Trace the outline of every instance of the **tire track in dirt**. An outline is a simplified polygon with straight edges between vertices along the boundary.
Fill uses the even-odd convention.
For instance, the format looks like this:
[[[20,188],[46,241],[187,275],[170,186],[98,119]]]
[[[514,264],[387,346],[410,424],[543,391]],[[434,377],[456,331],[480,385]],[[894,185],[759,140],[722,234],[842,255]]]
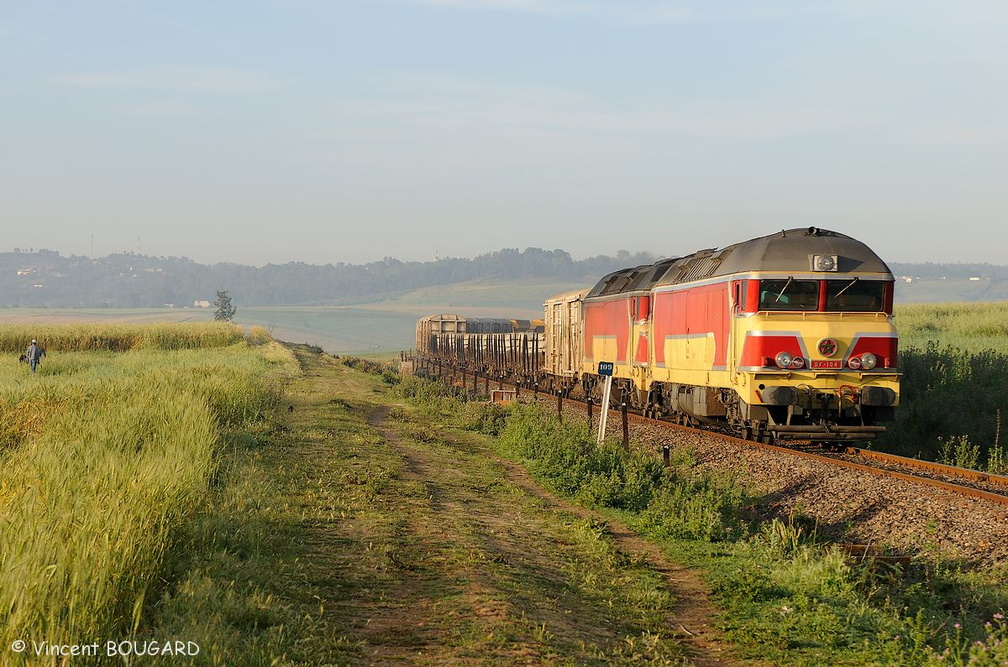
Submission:
[[[510,461],[501,461],[508,470],[509,478],[528,492],[553,505],[576,515],[605,522],[610,527],[609,534],[619,549],[627,553],[643,555],[656,571],[661,574],[675,595],[676,607],[668,622],[668,629],[684,643],[691,647],[692,659],[695,665],[725,665],[736,664],[727,646],[719,640],[718,634],[713,626],[718,611],[710,601],[710,593],[698,575],[693,570],[669,560],[658,546],[636,535],[626,525],[554,496],[537,484],[523,467]]]
[[[538,502],[542,508],[554,513],[560,512],[606,525],[608,534],[617,549],[626,554],[643,557],[662,578],[674,597],[675,607],[665,623],[666,633],[687,648],[693,664],[704,666],[737,664],[727,645],[721,642],[713,626],[717,611],[710,599],[708,590],[696,572],[669,560],[658,546],[634,534],[626,525],[553,495],[538,485],[522,466],[483,451],[503,470],[504,480]],[[455,516],[460,512],[480,530],[488,532],[472,547],[479,551],[500,549],[504,555],[492,554],[492,558],[531,559],[537,567],[548,568],[536,546],[513,542],[521,535],[506,535],[507,527],[502,517],[487,515],[478,494],[461,490],[465,483],[450,467],[444,457],[424,448],[412,445],[388,424],[389,408],[381,406],[368,411],[368,421],[403,460],[406,467],[405,478],[424,487],[432,511],[439,517]],[[476,572],[470,595],[474,597],[475,608],[487,627],[492,629],[494,620],[515,612],[488,575]],[[446,536],[437,529],[449,528],[463,533],[473,527],[442,526],[420,527],[419,540],[432,545]],[[379,629],[374,639],[402,621],[397,612],[370,620],[373,628]],[[564,656],[538,656],[519,652],[511,656],[517,663],[537,663],[543,658],[563,660]],[[372,658],[396,661],[397,657],[385,649],[386,655],[374,654]],[[433,662],[450,661],[447,656],[428,656]],[[562,576],[561,572],[551,572],[555,576]]]

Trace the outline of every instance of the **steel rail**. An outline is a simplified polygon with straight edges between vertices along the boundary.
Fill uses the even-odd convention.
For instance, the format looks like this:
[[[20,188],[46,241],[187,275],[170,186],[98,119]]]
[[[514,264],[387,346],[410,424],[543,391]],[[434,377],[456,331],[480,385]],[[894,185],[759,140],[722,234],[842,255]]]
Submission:
[[[711,430],[696,428],[628,412],[628,417],[640,422],[644,422],[678,430],[717,437],[730,442],[754,448],[807,459],[883,477],[898,479],[905,482],[920,484],[963,496],[974,498],[1001,505],[1008,506],[1008,496],[923,476],[915,475],[845,460],[801,450],[749,440]],[[1008,486],[1008,478],[970,470],[891,455],[851,447],[846,451],[878,460],[909,466],[936,472],[940,470],[945,474]],[[562,396],[561,402],[587,407],[586,401]],[[550,392],[528,387],[528,391],[544,398],[551,396]],[[498,377],[499,385],[517,386],[511,382]],[[608,410],[620,411],[609,406]]]
[[[959,477],[979,482],[1008,487],[1008,477],[965,468],[961,468],[939,463],[854,447],[848,447],[846,453],[897,465],[904,466],[955,477]]]
[[[921,484],[964,496],[983,500],[1008,507],[1008,495],[1005,495],[924,476],[915,475],[840,459],[825,455],[741,438],[715,431],[695,428],[639,415],[635,413],[628,413],[635,420],[694,433],[717,437],[730,442],[754,448],[821,462],[882,477],[894,478],[906,482]],[[933,470],[940,468],[949,470],[946,474],[956,474],[962,477],[972,477],[978,480],[991,481],[997,477],[997,483],[1008,485],[1008,478],[939,464],[932,464],[932,466],[920,465],[914,467]],[[881,460],[906,459],[895,455],[869,456]],[[565,398],[582,406],[583,402]],[[928,463],[917,460],[922,464]]]

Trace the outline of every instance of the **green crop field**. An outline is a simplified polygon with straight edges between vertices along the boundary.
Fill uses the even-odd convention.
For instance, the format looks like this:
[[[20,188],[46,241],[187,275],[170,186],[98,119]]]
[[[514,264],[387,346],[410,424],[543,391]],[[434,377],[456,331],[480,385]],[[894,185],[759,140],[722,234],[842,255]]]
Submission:
[[[258,330],[251,346],[238,328],[224,323],[149,325],[9,325],[0,327],[0,350],[20,349],[28,335],[37,336],[48,352],[36,374],[8,353],[0,361],[0,647],[35,636],[51,644],[80,642],[83,638],[126,637],[136,630],[149,593],[156,588],[166,559],[183,545],[175,544],[176,533],[201,503],[218,463],[218,441],[223,432],[260,420],[277,399],[279,378],[297,369],[290,354]]]
[[[895,318],[900,338],[901,401],[895,422],[877,444],[880,449],[1002,474],[1008,473],[1002,422],[1008,418],[1008,302],[984,303],[911,304],[896,307]]]
[[[995,302],[909,304],[898,306],[895,311],[895,319],[900,335],[901,348],[913,347],[922,348],[932,342],[944,347],[949,345],[965,350],[977,352],[987,349],[1008,353],[1008,301]]]

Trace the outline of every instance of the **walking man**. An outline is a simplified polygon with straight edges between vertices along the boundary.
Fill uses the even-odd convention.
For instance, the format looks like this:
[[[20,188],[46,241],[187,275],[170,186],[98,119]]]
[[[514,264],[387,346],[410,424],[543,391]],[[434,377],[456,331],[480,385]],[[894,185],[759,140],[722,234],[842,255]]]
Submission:
[[[26,359],[30,366],[32,374],[34,373],[42,357],[46,356],[45,350],[37,344],[37,339],[32,339],[31,343],[26,352]]]

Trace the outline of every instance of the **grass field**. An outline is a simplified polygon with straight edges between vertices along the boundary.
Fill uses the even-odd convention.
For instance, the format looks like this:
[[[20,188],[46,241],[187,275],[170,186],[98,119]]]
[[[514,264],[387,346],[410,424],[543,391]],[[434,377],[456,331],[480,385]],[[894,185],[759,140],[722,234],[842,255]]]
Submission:
[[[177,537],[205,496],[219,460],[218,442],[222,433],[261,421],[277,401],[280,376],[296,371],[291,356],[274,342],[251,347],[232,325],[207,323],[187,325],[116,325],[103,330],[99,325],[36,327],[50,338],[49,353],[34,375],[11,354],[0,359],[0,646],[7,647],[18,640],[35,639],[51,644],[71,644],[89,638],[130,638],[138,629],[149,594],[157,595],[163,569],[180,547]],[[0,340],[17,340],[24,334],[20,326],[0,327]]]
[[[919,304],[902,305],[896,308],[895,319],[899,331],[901,348],[925,348],[930,341],[942,347],[951,346],[970,352],[980,352],[989,349],[1008,354],[1008,301],[994,302]]]
[[[895,319],[900,336],[901,401],[895,422],[877,444],[879,448],[899,453],[1002,474],[1008,473],[1005,438],[1001,429],[1008,424],[1008,302],[987,303],[913,304],[896,307]]]

